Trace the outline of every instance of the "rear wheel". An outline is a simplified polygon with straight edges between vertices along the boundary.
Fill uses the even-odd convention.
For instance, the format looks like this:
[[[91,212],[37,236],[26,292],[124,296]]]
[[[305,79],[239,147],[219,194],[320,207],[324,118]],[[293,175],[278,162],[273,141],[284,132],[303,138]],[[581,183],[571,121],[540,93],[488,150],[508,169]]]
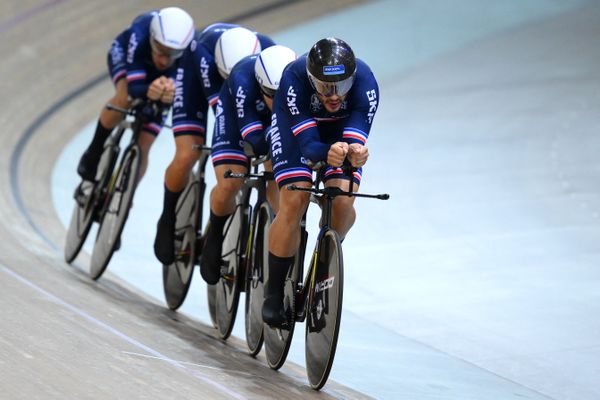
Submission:
[[[268,243],[269,231],[273,218],[273,213],[268,203],[264,202],[259,208],[254,229],[254,234],[250,259],[246,273],[246,279],[245,286],[246,290],[245,305],[245,325],[246,341],[250,355],[255,356],[260,352],[263,342],[264,337],[263,332],[262,307],[264,299],[264,275],[263,271],[268,267]]]
[[[140,158],[139,147],[133,146],[125,153],[116,176],[109,189],[108,200],[107,206],[101,221],[98,233],[92,254],[90,270],[90,276],[94,279],[98,279],[103,273],[117,247],[123,229],[129,213],[135,191],[140,165]]]
[[[225,226],[224,237],[222,249],[221,277],[215,286],[216,292],[215,311],[216,309],[216,322],[220,337],[224,339],[228,338],[233,328],[238,307],[241,288],[243,283],[242,274],[243,267],[242,263],[245,250],[245,240],[248,223],[248,216],[249,210],[241,201],[240,195],[238,195],[238,204],[235,211],[229,219]]]
[[[200,228],[200,210],[202,206],[205,182],[198,180],[196,174],[191,174],[189,182],[179,199],[176,210],[175,243],[176,258],[174,263],[167,265],[163,265],[163,286],[165,297],[168,307],[172,310],[178,309],[185,300],[190,287],[197,254],[196,244],[198,232]]]
[[[318,390],[324,385],[328,378],[334,359],[341,319],[343,291],[343,261],[341,245],[338,234],[332,230],[328,230],[320,240],[314,279],[308,289],[308,295],[306,327],[306,346],[305,351],[307,372],[310,385],[314,389]]]

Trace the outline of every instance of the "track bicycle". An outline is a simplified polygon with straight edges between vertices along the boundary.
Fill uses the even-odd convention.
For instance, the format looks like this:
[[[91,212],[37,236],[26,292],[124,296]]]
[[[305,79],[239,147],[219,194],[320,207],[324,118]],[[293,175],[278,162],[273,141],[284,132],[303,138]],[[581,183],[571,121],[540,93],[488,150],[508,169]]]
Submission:
[[[203,145],[194,145],[194,149],[200,152],[196,165],[192,170],[187,184],[179,198],[176,207],[175,242],[175,261],[169,265],[163,265],[163,288],[167,305],[172,310],[177,310],[183,303],[190,288],[194,266],[199,264],[199,259],[202,248],[202,230],[204,194],[206,189],[205,174],[206,165],[211,152],[211,148]]]
[[[306,321],[305,340],[305,352],[307,375],[311,387],[316,390],[320,389],[327,381],[334,359],[341,319],[343,292],[343,259],[341,242],[338,233],[331,227],[332,207],[333,200],[339,196],[370,198],[385,200],[389,199],[389,194],[366,194],[353,192],[353,182],[352,175],[355,170],[350,167],[343,167],[344,171],[350,180],[350,189],[346,191],[334,186],[321,188],[325,168],[320,167],[312,188],[307,188],[289,185],[286,190],[297,190],[311,193],[311,202],[319,204],[321,211],[320,229],[306,276],[303,275],[305,254],[308,235],[306,228],[306,211],[302,219],[301,228],[301,242],[293,264],[286,278],[284,292],[284,309],[288,319],[284,327],[274,328],[264,324],[264,337],[267,362],[272,369],[279,369],[285,362],[292,340],[295,323]],[[268,269],[265,264],[264,272],[268,275]]]
[[[248,300],[253,297],[263,299],[262,280],[255,272],[262,268],[256,268],[255,247],[256,243],[255,238],[256,227],[270,222],[273,214],[266,199],[266,185],[268,180],[273,180],[273,173],[268,171],[259,171],[259,166],[267,160],[266,156],[256,157],[247,146],[246,151],[250,158],[251,171],[244,173],[234,173],[230,170],[225,173],[224,177],[228,179],[244,179],[244,183],[236,196],[236,208],[224,226],[224,234],[220,272],[220,280],[214,285],[208,285],[212,290],[208,290],[209,304],[219,336],[223,339],[228,338],[233,328],[238,307],[241,292],[246,292],[246,316],[245,327],[247,343],[250,354],[255,355],[260,351],[263,338],[262,334],[263,326],[260,309],[250,308],[254,302]],[[255,199],[252,206],[251,199]]]
[[[99,222],[100,226],[94,247],[90,276],[94,279],[98,279],[104,271],[112,255],[119,245],[121,233],[128,214],[136,184],[141,158],[137,139],[144,124],[153,121],[162,120],[168,108],[161,103],[136,98],[128,109],[120,108],[107,103],[106,108],[123,113],[131,118],[125,118],[113,131],[104,144],[104,149],[100,159],[94,181],[83,180],[77,187],[74,194],[75,203],[68,229],[64,252],[65,261],[71,263],[79,253],[88,235],[94,221]],[[131,131],[131,139],[116,169],[120,149],[119,144],[126,131]]]

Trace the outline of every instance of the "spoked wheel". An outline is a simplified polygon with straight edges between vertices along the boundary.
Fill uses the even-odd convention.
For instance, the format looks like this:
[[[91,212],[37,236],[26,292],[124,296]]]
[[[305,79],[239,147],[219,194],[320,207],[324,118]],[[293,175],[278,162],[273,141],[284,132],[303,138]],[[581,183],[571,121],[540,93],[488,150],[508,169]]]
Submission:
[[[125,153],[121,167],[116,176],[109,191],[108,203],[104,212],[92,254],[90,270],[90,276],[94,279],[98,279],[103,273],[119,243],[121,234],[130,210],[137,181],[140,164],[140,159],[139,148],[134,146]]]
[[[77,187],[74,196],[76,203],[71,218],[67,235],[64,254],[66,262],[71,263],[76,257],[80,251],[86,239],[94,220],[97,216],[99,201],[99,197],[103,196],[116,162],[117,152],[112,137],[108,137],[98,165],[96,177],[96,183],[84,181]]]
[[[95,183],[84,180],[77,187],[74,194],[75,204],[71,217],[66,239],[64,251],[64,258],[67,263],[71,263],[79,253],[87,237],[93,222],[95,207],[95,203],[93,194]]]
[[[252,246],[251,261],[246,272],[246,279],[245,286],[246,290],[245,305],[245,329],[247,345],[250,355],[255,356],[260,352],[263,342],[264,337],[263,332],[262,307],[264,299],[264,275],[263,271],[268,267],[268,239],[269,231],[273,218],[273,213],[268,203],[264,202],[259,209],[254,230],[254,236]]]
[[[319,390],[325,383],[329,375],[335,354],[341,318],[343,291],[343,260],[340,240],[338,234],[334,230],[329,230],[321,237],[314,280],[308,289],[308,296],[306,326],[306,346],[305,351],[307,372],[310,385],[314,389]]]
[[[185,190],[178,200],[176,211],[175,242],[176,257],[175,262],[169,265],[163,265],[163,286],[165,297],[168,307],[172,310],[178,309],[184,301],[187,295],[191,282],[193,274],[193,270],[197,255],[197,233],[201,222],[199,209],[202,205],[204,189],[204,182],[199,183],[192,174]]]
[[[242,274],[243,265],[242,260],[245,249],[244,233],[247,229],[248,223],[248,209],[244,207],[238,202],[236,209],[225,225],[224,237],[222,249],[222,256],[221,277],[215,286],[216,292],[215,304],[216,318],[216,323],[219,334],[222,339],[228,338],[233,328],[238,307],[241,288],[243,283]]]
[[[284,308],[289,316],[289,326],[285,329],[271,327],[267,324],[263,324],[264,330],[264,335],[265,351],[267,362],[270,368],[277,370],[284,364],[292,341],[295,323],[295,310],[298,305],[295,303],[296,288],[301,276],[301,263],[303,258],[296,256],[294,263],[288,274],[285,282],[284,295]],[[268,282],[268,265],[264,270]]]

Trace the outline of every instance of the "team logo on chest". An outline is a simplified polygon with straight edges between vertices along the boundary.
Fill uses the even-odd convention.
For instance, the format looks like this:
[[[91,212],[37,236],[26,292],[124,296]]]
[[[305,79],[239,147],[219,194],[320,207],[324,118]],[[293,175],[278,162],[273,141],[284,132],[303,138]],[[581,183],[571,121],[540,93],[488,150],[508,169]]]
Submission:
[[[322,104],[318,98],[319,97],[315,94],[314,93],[311,97],[311,105],[310,103],[311,112],[315,113],[319,112],[322,108]]]

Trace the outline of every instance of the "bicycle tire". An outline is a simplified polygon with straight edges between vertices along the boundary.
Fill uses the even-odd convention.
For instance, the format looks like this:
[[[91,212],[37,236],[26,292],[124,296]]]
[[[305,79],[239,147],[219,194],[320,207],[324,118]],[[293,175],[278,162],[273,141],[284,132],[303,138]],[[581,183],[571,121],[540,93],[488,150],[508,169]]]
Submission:
[[[117,154],[112,138],[113,137],[109,137],[106,143],[98,165],[96,177],[96,182],[82,181],[76,189],[75,196],[76,203],[73,210],[70,221],[64,248],[64,258],[67,263],[71,263],[78,255],[86,240],[98,210],[98,197],[103,193],[116,162]]]
[[[75,205],[72,212],[65,242],[64,252],[64,260],[70,264],[76,258],[84,244],[93,223],[94,205],[93,190],[94,192],[94,182],[82,181],[76,189],[75,196]]]
[[[246,340],[248,351],[251,356],[256,356],[261,350],[264,338],[264,333],[262,315],[262,306],[264,299],[264,269],[268,267],[268,234],[273,218],[273,212],[269,204],[265,201],[259,207],[257,213],[252,240],[251,251],[249,258],[250,262],[247,266],[245,285],[246,292],[245,301],[245,328]]]
[[[243,279],[240,279],[243,267],[242,263],[246,246],[244,238],[247,237],[249,208],[244,205],[241,193],[238,196],[236,208],[234,212],[227,222],[225,228],[222,251],[222,258],[221,277],[215,286],[216,292],[215,301],[216,320],[218,332],[221,339],[227,339],[230,335],[234,325],[237,312]]]
[[[297,306],[295,301],[297,288],[302,276],[302,269],[303,257],[298,256],[304,252],[298,251],[293,264],[286,278],[284,290],[284,307],[290,316],[289,321],[289,325],[287,329],[274,328],[265,323],[264,325],[264,337],[265,353],[268,365],[272,369],[277,370],[281,368],[285,362],[290,348],[293,336],[295,324],[295,315]],[[268,265],[264,271],[266,274],[266,281],[268,281]]]
[[[115,251],[129,213],[135,191],[140,165],[140,148],[136,145],[129,148],[124,154],[115,178],[109,191],[107,202],[107,207],[102,218],[94,246],[90,266],[90,275],[92,279],[96,280],[101,277],[107,266]]]
[[[200,217],[200,209],[203,204],[205,182],[194,173],[192,173],[185,189],[179,199],[176,209],[175,244],[176,259],[171,265],[163,265],[163,288],[168,309],[176,310],[183,304],[190,287],[197,255],[196,245],[201,222]]]
[[[343,258],[341,244],[338,234],[333,230],[327,230],[320,238],[318,246],[317,260],[313,276],[309,280],[307,308],[305,353],[307,373],[310,385],[313,389],[318,390],[326,383],[334,360],[341,319],[343,292]]]

